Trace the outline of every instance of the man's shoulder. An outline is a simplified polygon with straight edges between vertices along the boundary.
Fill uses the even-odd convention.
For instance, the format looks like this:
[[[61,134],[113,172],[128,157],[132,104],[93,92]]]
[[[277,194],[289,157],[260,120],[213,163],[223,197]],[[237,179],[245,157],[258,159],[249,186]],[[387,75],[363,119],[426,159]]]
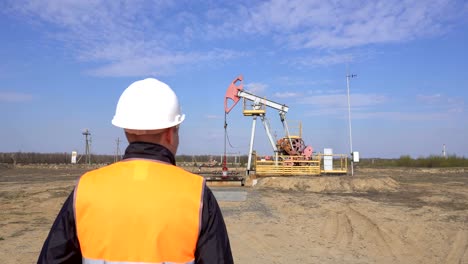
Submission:
[[[116,162],[112,163],[98,167],[87,172],[90,173],[95,173],[101,171],[106,170],[113,167],[117,166],[120,162]]]
[[[83,174],[80,178],[93,176],[96,175],[102,174],[110,170],[115,169],[116,165],[117,167],[118,162],[116,163],[114,163],[102,166],[88,171]]]
[[[188,175],[186,176],[197,178],[204,179],[204,177],[198,174],[196,174],[181,167],[177,166],[173,166],[176,171],[181,174]]]

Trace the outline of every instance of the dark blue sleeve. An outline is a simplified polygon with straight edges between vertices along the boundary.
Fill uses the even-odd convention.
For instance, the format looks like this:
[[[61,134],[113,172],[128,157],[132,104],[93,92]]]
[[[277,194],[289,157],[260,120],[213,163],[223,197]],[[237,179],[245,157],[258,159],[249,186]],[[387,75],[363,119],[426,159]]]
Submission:
[[[203,199],[202,218],[202,225],[195,254],[195,264],[234,264],[227,231],[221,211],[217,202],[211,190],[206,185]]]
[[[38,259],[38,264],[57,264],[61,263],[80,264],[82,263],[82,257],[76,231],[73,203],[74,192],[72,192],[66,200],[54,222],[46,240],[45,241]]]

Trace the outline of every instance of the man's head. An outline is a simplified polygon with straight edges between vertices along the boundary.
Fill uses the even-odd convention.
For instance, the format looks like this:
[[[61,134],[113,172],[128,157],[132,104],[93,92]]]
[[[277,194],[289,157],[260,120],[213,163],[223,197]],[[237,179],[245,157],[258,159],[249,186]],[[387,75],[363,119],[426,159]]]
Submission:
[[[133,142],[140,141],[160,144],[167,147],[175,156],[179,142],[178,131],[179,124],[184,121],[185,117],[181,112],[177,96],[168,85],[153,78],[149,78],[132,83],[122,94],[118,102],[115,115],[112,121],[114,125],[125,129],[125,133],[129,142]]]

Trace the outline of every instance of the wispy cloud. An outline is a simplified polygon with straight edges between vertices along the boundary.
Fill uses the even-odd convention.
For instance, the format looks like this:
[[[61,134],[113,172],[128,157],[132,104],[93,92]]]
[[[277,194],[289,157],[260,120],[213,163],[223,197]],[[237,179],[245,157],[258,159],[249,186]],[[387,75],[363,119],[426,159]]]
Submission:
[[[336,91],[322,91],[319,93],[315,92],[303,97],[297,99],[297,103],[307,105],[307,109],[304,115],[311,116],[326,116],[340,118],[347,118],[348,112],[348,102],[346,94]],[[379,111],[385,104],[391,100],[388,96],[377,94],[353,94],[350,96],[350,100],[353,113],[353,118],[373,118],[372,113]]]
[[[33,100],[33,96],[30,94],[14,92],[1,92],[0,90],[0,102],[26,102],[31,101]]]
[[[210,119],[222,119],[223,117],[219,115],[209,114],[210,115],[206,115],[205,118]]]
[[[218,141],[224,138],[224,134],[220,133],[208,133],[210,134],[206,134],[205,138],[209,140],[213,140]]]
[[[354,55],[352,54],[338,54],[333,54],[321,56],[307,56],[305,57],[303,56],[296,58],[289,59],[288,63],[299,66],[313,66],[311,67],[320,66],[329,66],[348,63],[354,61]]]
[[[3,12],[23,21],[28,21],[42,27],[46,35],[65,44],[68,50],[80,60],[94,63],[88,73],[107,76],[129,76],[153,74],[169,74],[183,65],[194,65],[209,62],[213,63],[236,59],[247,55],[241,48],[223,49],[214,40],[245,42],[253,38],[274,42],[273,50],[278,51],[278,47],[293,50],[311,49],[333,51],[323,55],[291,59],[291,63],[297,66],[326,66],[348,62],[356,59],[356,54],[346,49],[376,44],[395,43],[444,34],[455,21],[466,18],[467,8],[463,1],[449,0],[428,1],[394,0],[361,1],[281,0],[262,1],[257,3],[237,1],[231,2],[222,1],[194,2],[161,1],[125,0],[107,1],[6,0]]]
[[[243,30],[253,34],[274,34],[278,40],[293,48],[347,48],[371,44],[401,42],[428,36],[443,34],[449,27],[450,23],[466,14],[462,1],[453,1],[447,0],[426,2],[416,1],[383,0],[371,1],[343,1],[339,2],[315,0],[311,1],[293,0],[271,0],[260,4],[248,12],[239,12],[247,15],[244,19]]]
[[[20,15],[26,20],[36,24],[42,24],[52,38],[65,44],[69,50],[73,52],[78,59],[84,62],[92,62],[97,67],[87,70],[90,74],[102,76],[138,76],[152,74],[164,75],[172,73],[176,67],[187,65],[193,65],[211,61],[210,65],[245,56],[245,52],[212,47],[208,50],[193,48],[193,39],[201,40],[194,26],[198,24],[198,16],[183,9],[185,5],[178,5],[171,1],[82,1],[24,0],[22,1],[10,1],[7,10],[15,16]]]
[[[301,77],[283,76],[279,76],[276,81],[277,84],[281,86],[286,86],[291,87],[289,86],[302,87],[321,86],[328,85],[333,82],[330,80],[317,80],[305,79]]]
[[[422,95],[420,94],[416,96],[416,99],[421,102],[425,103],[432,104],[440,102],[442,98],[441,94],[426,95]]]
[[[362,94],[351,94],[350,99],[353,119],[373,119],[386,120],[419,121],[442,120],[464,112],[464,101],[460,98],[449,97],[442,94],[422,95],[418,95],[412,98],[410,97],[402,101],[385,95],[377,94]],[[298,99],[297,103],[306,104],[311,108],[307,111],[306,115],[311,116],[326,116],[342,118],[347,118],[348,111],[347,106],[347,95],[342,93],[331,93],[329,90],[327,93],[309,96]]]
[[[108,63],[98,68],[90,70],[89,73],[93,75],[104,76],[127,76],[150,75],[163,75],[172,74],[176,67],[187,65],[199,64],[205,62],[223,61],[245,56],[246,52],[240,52],[216,49],[208,52],[179,52],[169,51],[153,52],[149,49],[144,49],[140,51],[134,51],[128,56],[123,56],[117,51],[109,55]],[[99,61],[99,55],[91,56],[87,58],[93,58],[97,61]],[[115,61],[109,60],[114,56],[121,56]]]
[[[301,96],[301,93],[293,92],[277,92],[272,96],[279,98],[292,98]]]
[[[245,84],[244,86],[246,90],[256,95],[262,95],[266,90],[268,86],[268,85],[261,83],[247,83],[249,84]]]
[[[416,96],[416,101],[417,101],[423,104],[423,106],[427,106],[426,108],[430,109],[434,109],[445,112],[452,113],[460,113],[464,112],[464,104],[465,106],[464,100],[460,97],[451,97],[443,94],[437,93],[438,94],[424,95],[420,94]]]
[[[433,112],[425,112],[421,113],[409,112],[405,112],[397,111],[393,112],[357,112],[353,114],[353,119],[375,119],[388,120],[411,121],[420,121],[441,120],[447,118],[447,113]]]
[[[347,107],[347,94],[325,94],[323,95],[308,96],[298,100],[298,103],[312,105],[317,107],[330,108],[330,107],[345,108]],[[350,96],[350,100],[353,107],[365,107],[372,106],[384,103],[388,101],[388,97],[383,95],[373,94],[354,94]]]
[[[410,110],[406,111],[383,111],[379,108],[352,108],[352,119],[371,119],[401,121],[421,121],[442,120],[447,119],[450,115],[450,113],[446,111],[442,112],[438,111],[434,111],[416,112]],[[342,107],[340,108],[320,108],[312,109],[306,112],[306,116],[312,116],[321,117],[325,116],[346,119],[348,118],[348,114],[347,109]]]

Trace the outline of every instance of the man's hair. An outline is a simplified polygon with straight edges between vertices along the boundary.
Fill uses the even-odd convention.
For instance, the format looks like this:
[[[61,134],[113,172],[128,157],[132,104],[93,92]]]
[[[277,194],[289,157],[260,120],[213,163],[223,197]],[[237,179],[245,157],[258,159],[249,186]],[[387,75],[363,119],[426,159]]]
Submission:
[[[127,138],[129,142],[146,141],[147,137],[151,137],[152,141],[160,141],[162,137],[163,133],[167,128],[166,129],[150,130],[137,130],[125,129],[125,133]]]
[[[162,129],[152,130],[140,130],[128,129],[124,129],[126,136],[129,142],[143,141],[142,142],[148,141],[148,139],[151,139],[151,141],[161,141],[163,135],[165,131],[166,131],[173,128],[177,130],[178,132],[179,125],[176,126]]]

